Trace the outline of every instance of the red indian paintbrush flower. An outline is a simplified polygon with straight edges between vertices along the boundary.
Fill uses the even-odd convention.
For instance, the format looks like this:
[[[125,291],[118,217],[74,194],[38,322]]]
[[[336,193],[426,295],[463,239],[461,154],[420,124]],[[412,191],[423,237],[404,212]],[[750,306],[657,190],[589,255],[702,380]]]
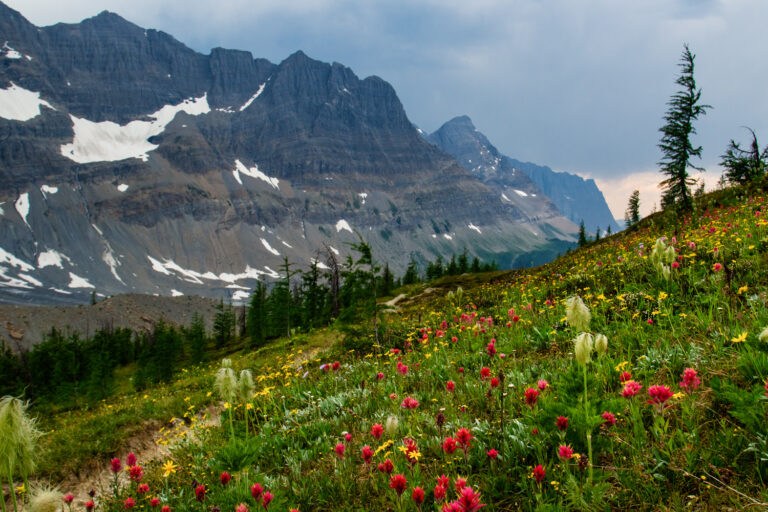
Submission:
[[[700,385],[700,380],[695,369],[691,368],[686,368],[683,373],[682,376],[683,381],[678,385],[683,389],[691,391],[697,389]]]
[[[456,433],[455,438],[465,451],[470,447],[470,442],[473,437],[471,433],[468,429],[464,428],[460,428]]]
[[[342,443],[338,443],[335,447],[334,449],[339,459],[343,459],[345,450],[346,448],[344,444]]]
[[[407,486],[407,481],[404,475],[400,474],[395,474],[397,475],[392,476],[390,480],[389,487],[394,490],[400,497],[405,490]]]
[[[488,457],[491,459],[495,460],[498,459],[498,451],[494,449],[491,449],[486,452]]]
[[[453,392],[455,389],[455,383],[452,381],[448,381],[446,384],[446,390],[450,392]]]
[[[490,386],[493,388],[497,388],[499,386],[500,382],[498,378],[494,377],[493,377],[490,382]]]
[[[565,431],[568,427],[569,419],[566,417],[562,416],[558,416],[556,420],[556,425],[559,431]]]
[[[435,501],[438,502],[443,501],[441,500],[445,499],[447,488],[440,485],[436,485],[433,492]]]
[[[653,405],[662,405],[673,396],[673,394],[670,389],[670,388],[664,385],[653,385],[648,388],[648,393],[651,398],[646,402]]]
[[[448,454],[452,454],[456,450],[456,446],[457,446],[456,440],[451,437],[447,437],[444,441],[442,445],[444,451]]]
[[[361,455],[365,463],[366,464],[370,464],[371,461],[374,454],[374,453],[370,446],[366,445],[362,448]]]
[[[411,397],[405,397],[401,405],[402,408],[410,409],[414,409],[418,407],[420,404],[417,400]]]
[[[535,467],[533,471],[533,475],[539,485],[541,484],[544,479],[546,475],[546,471],[544,467],[540,464]]]
[[[156,497],[152,497],[150,501],[150,506],[154,508],[158,507],[160,504],[160,499]]]
[[[268,491],[265,491],[262,495],[261,500],[261,504],[266,511],[270,503],[273,499],[274,497],[272,493]]]
[[[616,420],[615,416],[611,413],[607,411],[602,414],[602,418],[604,419],[604,424],[607,426],[611,426],[615,425],[616,421]]]
[[[264,490],[261,484],[257,483],[254,483],[250,488],[251,493],[252,497],[256,500],[258,500],[262,494]]]
[[[135,482],[140,482],[143,477],[143,467],[136,465],[130,466],[129,471],[130,479]]]
[[[235,507],[235,512],[249,512],[249,508],[247,504],[243,503],[241,503]]]
[[[135,500],[131,497],[127,497],[123,502],[123,508],[127,510],[129,510],[135,506]]]
[[[111,466],[110,468],[112,472],[117,473],[122,469],[121,459],[117,458],[113,458],[111,461]]]
[[[457,477],[455,484],[455,490],[459,495],[467,484],[467,480],[462,477]]]
[[[195,497],[198,502],[201,502],[205,500],[206,491],[205,486],[201,484],[195,488]]]
[[[492,343],[488,343],[486,351],[487,352],[489,356],[493,357],[497,352],[495,347],[495,343],[491,342]]]
[[[480,374],[481,376],[481,380],[484,380],[490,377],[491,372],[489,368],[487,367],[483,367],[481,370]]]
[[[437,485],[439,485],[447,489],[448,488],[450,484],[450,479],[444,474],[438,477],[437,478]]]
[[[171,507],[169,505],[165,505],[161,508],[161,512],[171,512]]]
[[[149,485],[145,483],[141,484],[137,487],[137,492],[140,494],[145,494],[149,492]]]
[[[480,503],[481,492],[475,492],[472,488],[467,486],[462,490],[458,501],[461,506],[461,510],[464,512],[474,512],[486,506]]]
[[[624,383],[632,379],[632,377],[631,373],[627,371],[623,371],[620,375],[620,383]]]
[[[528,406],[532,409],[534,408],[539,396],[539,390],[532,388],[527,388],[524,393],[525,397],[525,401]]]
[[[642,385],[633,380],[629,380],[624,383],[624,387],[621,393],[624,398],[630,398],[636,395],[641,391]]]
[[[537,381],[537,386],[540,391],[544,391],[549,385],[549,384],[546,380],[542,379],[541,379]]]
[[[568,445],[560,445],[558,449],[558,457],[563,460],[567,460],[573,457],[573,453],[574,453],[573,449]]]
[[[95,506],[95,503],[91,500],[90,500],[85,503],[85,505],[86,511],[91,512]]]
[[[391,474],[394,469],[394,465],[390,459],[386,459],[383,463],[380,463],[377,467],[378,471],[382,473]]]
[[[384,429],[382,425],[377,423],[374,423],[371,428],[371,432],[370,432],[373,437],[378,440],[383,435]]]
[[[231,479],[231,475],[227,472],[222,472],[220,476],[220,479],[221,485],[226,486],[229,482]]]
[[[128,453],[126,457],[126,462],[127,466],[135,466],[137,462],[137,459],[134,453]]]
[[[424,500],[425,496],[424,490],[420,487],[416,486],[414,489],[411,496],[413,500],[419,509]]]

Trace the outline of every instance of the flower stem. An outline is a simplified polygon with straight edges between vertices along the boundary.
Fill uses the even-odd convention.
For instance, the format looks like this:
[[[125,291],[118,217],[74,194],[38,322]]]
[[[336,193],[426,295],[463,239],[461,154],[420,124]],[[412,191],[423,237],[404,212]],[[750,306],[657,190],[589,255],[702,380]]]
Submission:
[[[14,485],[12,477],[11,465],[9,462],[9,466],[7,472],[7,476],[9,484],[9,490],[11,495],[14,511],[18,512],[17,502],[16,499]]]
[[[585,421],[587,428],[586,438],[587,436],[588,453],[589,475],[588,481],[591,485],[593,476],[592,444],[591,428],[589,424],[588,413],[588,405],[587,382],[587,367],[585,364],[583,368],[584,384],[584,401]]]

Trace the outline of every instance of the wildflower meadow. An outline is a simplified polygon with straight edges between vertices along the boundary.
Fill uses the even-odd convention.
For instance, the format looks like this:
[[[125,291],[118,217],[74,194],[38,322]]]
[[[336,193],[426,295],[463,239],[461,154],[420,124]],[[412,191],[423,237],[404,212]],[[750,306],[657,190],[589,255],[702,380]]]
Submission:
[[[693,213],[659,212],[626,230],[569,253],[542,267],[484,274],[471,280],[451,277],[394,291],[408,296],[395,306],[377,308],[377,331],[357,329],[353,337],[333,334],[334,326],[251,350],[220,351],[210,363],[186,367],[174,381],[141,391],[126,389],[86,411],[66,411],[32,424],[33,410],[9,399],[0,406],[0,421],[26,422],[31,439],[3,441],[0,459],[8,497],[5,510],[46,510],[202,512],[350,510],[443,511],[510,510],[734,510],[768,508],[768,305],[768,197],[736,188],[699,197]],[[132,454],[122,445],[92,451],[96,438],[77,437],[81,426],[135,415],[144,429],[154,421],[158,450],[152,458]],[[72,494],[73,472],[85,471],[86,461],[103,474],[86,493]],[[66,466],[71,452],[87,453],[77,467]],[[42,486],[49,478],[61,491]]]

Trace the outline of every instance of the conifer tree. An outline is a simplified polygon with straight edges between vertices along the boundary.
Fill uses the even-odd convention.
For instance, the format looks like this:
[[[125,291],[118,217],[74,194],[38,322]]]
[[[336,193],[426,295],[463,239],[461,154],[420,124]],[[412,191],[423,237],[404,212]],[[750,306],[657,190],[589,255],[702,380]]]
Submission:
[[[419,278],[418,269],[415,261],[411,258],[405,273],[402,280],[403,285],[413,284],[419,282]]]
[[[325,298],[327,291],[320,283],[321,273],[316,259],[312,261],[308,271],[304,272],[302,276],[302,305],[301,309],[302,323],[302,327],[310,329],[327,323],[323,317]]]
[[[739,143],[731,140],[725,154],[722,155],[720,165],[726,169],[725,176],[731,184],[736,184],[745,185],[751,182],[756,181],[764,176],[768,167],[768,145],[761,152],[758,143],[755,132],[751,128],[747,128],[750,132],[752,136],[752,141],[749,149],[745,150],[741,148]]]
[[[711,106],[699,104],[702,90],[696,88],[694,77],[694,56],[685,44],[680,64],[681,74],[675,82],[681,86],[681,90],[674,94],[667,104],[669,108],[664,118],[665,124],[659,131],[663,134],[658,146],[662,150],[663,158],[659,163],[662,174],[667,177],[659,185],[663,188],[662,207],[678,204],[684,209],[690,209],[692,204],[690,186],[696,182],[688,175],[688,168],[703,171],[703,168],[696,167],[690,162],[693,157],[701,157],[702,147],[693,145],[690,139],[691,135],[696,133],[693,123],[700,115],[704,115]]]
[[[468,252],[466,246],[463,251],[458,258],[458,270],[459,274],[463,274],[468,272],[469,268],[468,257]]]
[[[206,351],[205,353],[207,338],[206,339],[205,325],[202,316],[195,312],[191,323],[188,327],[184,329],[184,339],[189,355],[190,359],[194,364],[198,364],[202,362],[206,359]]]
[[[634,190],[630,196],[627,209],[625,213],[625,221],[627,228],[635,224],[640,221],[639,210],[640,201],[639,194],[639,190]]]
[[[267,287],[263,282],[259,281],[252,293],[247,314],[246,328],[250,341],[250,348],[257,348],[263,345],[266,341],[268,324],[268,316]]]
[[[584,221],[582,220],[579,227],[578,239],[578,243],[579,247],[583,247],[584,246],[588,243]]]

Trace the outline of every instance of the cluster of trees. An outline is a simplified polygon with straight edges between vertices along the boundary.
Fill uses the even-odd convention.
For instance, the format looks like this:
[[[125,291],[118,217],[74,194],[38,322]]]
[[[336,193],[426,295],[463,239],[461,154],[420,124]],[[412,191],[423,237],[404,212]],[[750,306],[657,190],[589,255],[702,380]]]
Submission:
[[[202,317],[196,314],[189,327],[176,327],[161,320],[148,332],[136,332],[131,329],[107,327],[97,330],[91,338],[81,338],[78,332],[68,333],[52,328],[42,341],[26,351],[15,352],[0,340],[0,395],[24,396],[37,400],[44,400],[66,405],[79,402],[99,400],[110,396],[115,388],[114,371],[119,367],[135,363],[136,367],[132,379],[133,387],[140,389],[155,383],[169,381],[183,361],[200,362],[205,359],[208,339]]]
[[[694,76],[694,63],[695,55],[691,53],[689,46],[685,45],[680,64],[681,73],[675,82],[682,87],[668,102],[668,110],[664,118],[665,124],[660,129],[662,136],[659,144],[663,157],[659,163],[661,172],[666,178],[659,184],[663,189],[662,208],[674,205],[686,210],[692,207],[695,194],[691,194],[690,186],[696,182],[688,173],[688,169],[704,171],[691,163],[694,157],[701,158],[702,147],[693,145],[690,136],[697,133],[693,123],[712,106],[700,103],[702,91],[697,88]],[[763,180],[766,175],[768,160],[768,146],[761,151],[754,131],[748,128],[753,137],[749,149],[742,149],[739,143],[731,140],[719,163],[725,168],[725,179],[732,184],[747,185]],[[639,201],[636,190],[630,200],[628,214],[633,224],[640,219],[635,215]],[[703,193],[703,187],[696,191]],[[636,205],[633,210],[633,199]]]
[[[582,247],[593,241],[597,241],[601,239],[601,230],[599,226],[597,226],[594,235],[594,237],[590,237],[586,230],[585,225],[583,220],[582,220],[579,227],[578,240],[578,246]],[[604,236],[609,236],[613,233],[610,225],[609,223]]]

